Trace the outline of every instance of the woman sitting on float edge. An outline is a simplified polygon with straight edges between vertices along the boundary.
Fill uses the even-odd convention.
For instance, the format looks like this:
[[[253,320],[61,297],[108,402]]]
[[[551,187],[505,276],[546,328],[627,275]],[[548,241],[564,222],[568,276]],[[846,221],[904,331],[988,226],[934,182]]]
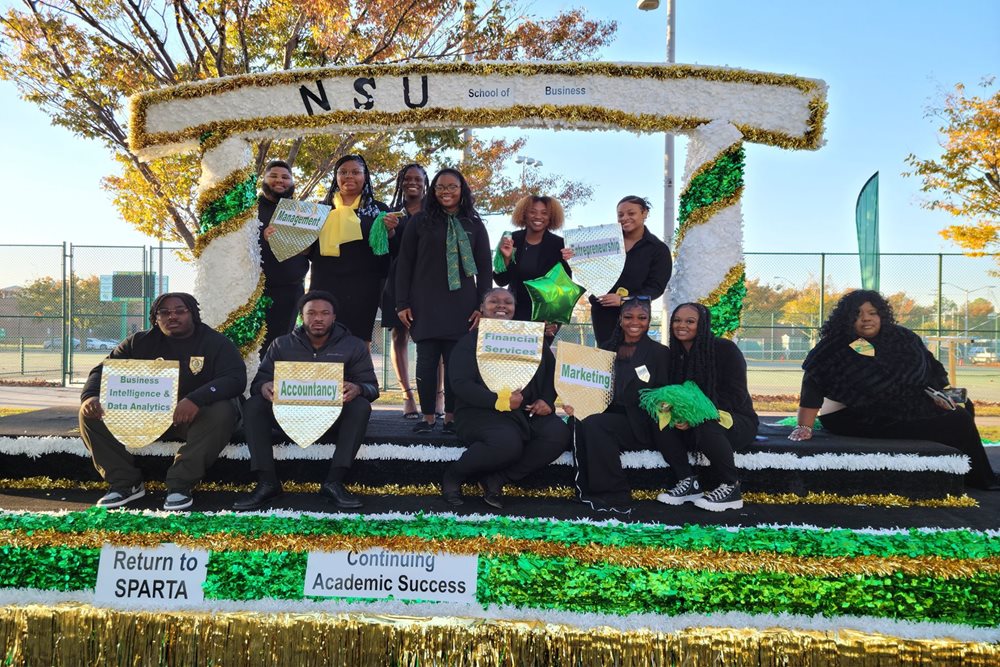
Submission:
[[[674,309],[671,319],[670,334],[671,357],[668,377],[670,385],[679,385],[692,380],[718,411],[727,413],[732,420],[728,427],[723,425],[722,420],[710,420],[694,426],[682,422],[673,424],[663,431],[668,445],[660,450],[677,477],[677,484],[656,499],[672,506],[692,501],[696,506],[713,511],[742,508],[743,503],[732,449],[752,444],[759,424],[747,386],[747,366],[742,354],[733,341],[714,336],[711,329],[711,314],[703,304],[685,303]],[[693,471],[688,458],[688,451],[702,452],[710,462],[708,474],[712,484],[702,484]]]
[[[651,315],[651,299],[647,297],[627,297],[622,300],[618,323],[609,339],[602,347],[616,353],[611,405],[602,413],[591,415],[579,422],[576,443],[576,454],[580,499],[594,509],[627,513],[631,511],[631,491],[628,479],[621,465],[621,452],[649,449],[651,445],[662,452],[667,445],[672,443],[639,405],[639,389],[667,385],[671,350],[648,337]],[[572,417],[573,407],[565,404],[564,409]]]
[[[945,369],[926,347],[918,335],[895,323],[890,304],[877,291],[857,290],[842,297],[821,330],[819,341],[806,357],[796,427],[789,436],[790,440],[800,441],[812,438],[812,426],[822,407],[822,424],[825,429],[839,435],[871,438],[928,440],[957,448],[971,459],[971,470],[966,476],[966,484],[985,489],[997,489],[998,485],[975,424],[972,402],[958,407],[944,399],[930,396],[926,390],[941,390],[949,383]]]
[[[485,503],[502,510],[502,490],[505,484],[522,479],[548,465],[569,448],[570,428],[554,412],[555,393],[554,384],[555,358],[548,345],[543,346],[541,363],[528,385],[510,395],[508,412],[496,409],[498,395],[486,386],[479,372],[477,358],[478,330],[472,330],[456,345],[451,357],[449,381],[456,395],[456,422],[458,436],[469,445],[461,458],[449,467],[442,482],[442,495],[449,505],[462,505],[461,484],[466,479],[481,477]],[[516,308],[514,296],[507,289],[495,288],[487,293],[481,306],[482,318],[511,320]]]
[[[561,228],[564,221],[564,211],[558,200],[547,196],[525,196],[518,201],[512,214],[512,224],[520,229],[502,239],[499,248],[506,270],[494,273],[494,280],[497,285],[508,287],[516,300],[516,307],[513,320],[532,321],[532,302],[523,282],[544,276],[558,263],[562,262],[567,274],[571,275],[570,269],[562,258],[564,239],[552,232]]]

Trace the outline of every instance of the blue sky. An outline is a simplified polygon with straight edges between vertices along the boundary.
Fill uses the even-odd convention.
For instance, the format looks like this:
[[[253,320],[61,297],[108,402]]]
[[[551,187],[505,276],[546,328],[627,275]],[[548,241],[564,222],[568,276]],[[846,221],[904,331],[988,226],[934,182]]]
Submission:
[[[957,81],[971,85],[996,72],[1000,59],[1000,3],[992,0],[942,1],[741,2],[734,0],[677,0],[676,62],[740,67],[824,79],[830,86],[826,146],[817,151],[790,151],[748,144],[744,210],[747,251],[854,251],[853,209],[859,189],[873,172],[880,171],[882,250],[892,252],[931,252],[956,250],[936,234],[951,221],[946,215],[919,208],[918,181],[900,176],[907,153],[936,156],[936,121],[924,117],[925,106],[938,102]],[[121,221],[99,181],[115,168],[102,146],[50,125],[46,116],[18,97],[12,84],[0,82],[0,100],[7,158],[0,166],[0,176],[18,196],[7,204],[5,243],[152,244]],[[589,183],[596,190],[593,201],[571,213],[570,225],[613,222],[615,202],[624,194],[642,194],[654,201],[654,217],[662,210],[662,135],[639,136],[620,132],[589,132],[584,142],[579,132],[517,131],[530,138],[524,154],[543,160],[543,167]],[[603,53],[603,60],[651,62],[664,59],[665,9],[640,13],[631,2],[589,3],[592,15],[619,20],[618,39]],[[581,4],[551,0],[532,3],[531,12],[540,14]],[[684,156],[684,140],[679,138],[676,174],[679,188]],[[489,226],[494,234],[504,227],[499,220]],[[663,224],[650,220],[654,232]]]

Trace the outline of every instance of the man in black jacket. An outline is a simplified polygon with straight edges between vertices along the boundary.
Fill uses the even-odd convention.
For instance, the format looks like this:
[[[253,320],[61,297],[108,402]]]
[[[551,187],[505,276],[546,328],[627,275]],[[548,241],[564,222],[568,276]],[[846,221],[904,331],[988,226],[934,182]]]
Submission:
[[[336,506],[343,509],[356,509],[362,506],[360,500],[346,489],[343,483],[364,437],[371,412],[371,403],[379,397],[379,390],[369,350],[365,342],[351,334],[346,327],[336,321],[336,300],[329,292],[315,290],[307,292],[299,301],[298,308],[304,324],[291,333],[280,337],[268,348],[252,384],[251,396],[246,405],[244,424],[251,460],[251,469],[259,476],[255,491],[233,504],[236,510],[252,510],[260,508],[282,494],[282,487],[276,473],[273,452],[272,427],[277,425],[272,408],[274,393],[274,362],[279,361],[306,361],[344,363],[341,414],[323,438],[335,435],[337,444],[326,481],[321,485],[320,493],[331,499]]]
[[[226,337],[201,322],[198,302],[187,293],[166,293],[157,298],[152,305],[150,317],[157,325],[152,329],[135,333],[123,342],[109,355],[110,359],[154,359],[177,360],[179,364],[178,402],[173,415],[173,423],[161,439],[184,441],[166,475],[167,495],[164,510],[182,510],[194,504],[191,491],[227,444],[238,419],[238,398],[246,388],[246,367],[236,346]],[[81,395],[82,403],[79,414],[81,435],[92,456],[95,467],[112,489],[97,502],[97,506],[111,508],[123,506],[145,495],[141,471],[135,467],[132,455],[110,432],[102,420],[104,412],[99,399],[103,365],[98,365],[91,371]]]
[[[297,303],[304,291],[304,279],[309,267],[308,257],[300,253],[283,261],[277,260],[270,247],[269,238],[276,230],[270,223],[280,199],[294,197],[294,180],[290,165],[282,160],[271,160],[265,167],[261,184],[261,194],[258,199],[258,218],[262,224],[260,232],[261,266],[265,279],[264,296],[273,299],[266,316],[266,332],[262,347],[263,354],[273,340],[290,332],[294,325]]]

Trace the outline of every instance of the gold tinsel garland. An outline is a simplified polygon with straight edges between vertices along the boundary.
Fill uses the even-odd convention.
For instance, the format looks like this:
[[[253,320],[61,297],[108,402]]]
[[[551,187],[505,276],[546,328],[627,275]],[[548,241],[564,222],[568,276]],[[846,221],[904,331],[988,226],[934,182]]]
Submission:
[[[711,292],[702,302],[708,304],[717,303],[722,296],[724,294],[741,279],[745,272],[745,263],[742,262],[730,268],[730,269],[718,287]],[[729,332],[730,335],[735,332]]]
[[[13,547],[35,549],[52,546],[97,549],[106,544],[118,547],[150,547],[165,543],[172,543],[184,548],[226,552],[274,552],[361,551],[375,548],[412,553],[435,552],[466,555],[504,556],[530,554],[544,558],[566,558],[585,563],[603,563],[650,570],[686,570],[754,574],[760,572],[783,573],[793,576],[834,577],[847,575],[888,576],[897,573],[913,576],[932,576],[943,579],[966,578],[977,574],[1000,575],[1000,557],[952,559],[935,556],[905,557],[901,556],[805,557],[769,552],[738,552],[630,547],[594,544],[580,545],[497,536],[457,539],[431,539],[408,535],[378,536],[278,534],[249,535],[214,533],[198,537],[180,533],[122,533],[110,530],[97,530],[75,533],[52,530],[0,531],[0,544]]]
[[[723,210],[739,203],[745,188],[741,185],[733,194],[723,199],[718,200],[707,206],[700,207],[693,210],[688,216],[683,226],[678,229],[675,241],[675,248],[679,248],[689,230],[694,227],[707,223],[713,217]],[[713,161],[709,163],[713,167],[716,162]]]
[[[198,259],[208,246],[216,239],[238,231],[248,222],[257,219],[257,207],[256,206],[212,228],[201,234],[196,238],[193,254]]]
[[[196,203],[196,210],[200,216],[207,207],[216,200],[221,198],[234,188],[253,177],[256,177],[256,173],[253,168],[248,167],[230,173],[220,181],[199,193]],[[203,146],[203,154],[207,151],[207,147]]]
[[[978,501],[966,495],[937,498],[909,498],[894,494],[858,494],[847,496],[838,494],[809,492],[804,496],[791,493],[779,494],[746,491],[743,495],[745,502],[757,504],[851,505],[896,507],[963,508],[979,507]],[[81,481],[62,478],[31,477],[16,479],[0,479],[0,488],[17,490],[30,489],[40,490],[54,489],[103,490],[108,487],[104,481]],[[353,492],[362,495],[401,496],[432,496],[441,494],[439,484],[420,484],[367,486],[358,484],[345,485]],[[504,491],[505,495],[513,497],[575,499],[575,491],[569,487],[552,487],[529,489],[507,486]],[[251,492],[255,485],[210,482],[202,481],[197,488],[202,491]],[[309,482],[281,482],[285,491],[295,493],[318,493],[320,484]],[[636,500],[655,500],[662,489],[634,490],[631,497]],[[147,490],[164,491],[166,486],[161,482],[150,481],[145,483]],[[470,497],[482,493],[478,486],[465,485],[462,491]]]
[[[259,277],[257,286],[246,303],[230,313],[222,324],[215,328],[219,331],[224,331],[233,325],[237,320],[250,314],[256,309],[257,303],[263,295],[265,283],[265,276],[261,270]],[[261,338],[259,332],[257,338]]]
[[[810,665],[814,667],[951,667],[982,667],[999,664],[1000,646],[982,642],[964,642],[948,639],[907,639],[843,629],[831,631],[713,627],[689,628],[668,633],[645,630],[619,630],[605,626],[586,628],[529,620],[522,621],[463,617],[425,617],[355,613],[292,613],[159,611],[154,612],[107,609],[75,603],[10,606],[0,609],[0,648],[10,663],[58,666],[110,664],[185,666],[216,663],[239,667],[262,664],[285,667],[382,667],[388,663],[408,666],[447,664],[454,667],[537,666],[554,663],[584,667],[613,664],[623,667],[655,665]]]
[[[266,324],[264,322],[253,340],[247,343],[240,348],[240,353],[245,360],[250,354],[257,354],[262,352],[263,341],[266,336],[267,330]]]
[[[151,146],[181,143],[195,139],[207,133],[224,137],[288,129],[321,129],[331,126],[352,126],[356,125],[418,128],[447,126],[503,127],[516,126],[518,122],[542,119],[557,125],[560,121],[583,123],[648,133],[670,131],[689,130],[713,120],[705,117],[660,116],[649,114],[634,114],[592,105],[515,105],[504,109],[418,109],[396,112],[366,111],[361,115],[354,111],[331,111],[317,115],[297,114],[259,118],[208,122],[176,132],[149,133],[133,137],[131,145],[134,152]],[[807,133],[802,137],[776,131],[737,126],[748,140],[787,149],[818,149],[821,135]],[[809,128],[821,119],[812,114],[808,122]]]

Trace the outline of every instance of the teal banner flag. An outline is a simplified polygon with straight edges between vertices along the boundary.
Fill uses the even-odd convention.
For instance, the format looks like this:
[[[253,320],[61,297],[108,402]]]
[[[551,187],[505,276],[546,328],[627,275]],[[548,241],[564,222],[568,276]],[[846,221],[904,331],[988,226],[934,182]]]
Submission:
[[[866,183],[859,194],[856,205],[856,223],[862,284],[863,289],[879,291],[879,269],[878,180],[878,172],[876,172]]]

